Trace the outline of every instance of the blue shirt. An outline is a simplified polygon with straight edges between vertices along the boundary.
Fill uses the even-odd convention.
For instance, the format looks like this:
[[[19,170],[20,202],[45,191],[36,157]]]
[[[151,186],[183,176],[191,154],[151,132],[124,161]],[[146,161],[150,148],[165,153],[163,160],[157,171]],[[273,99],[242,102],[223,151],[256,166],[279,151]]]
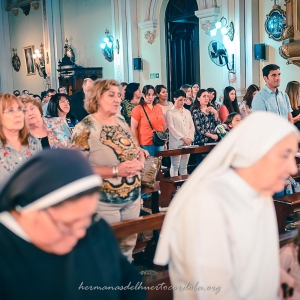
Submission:
[[[288,95],[284,92],[280,91],[277,88],[276,94],[272,91],[265,85],[263,89],[262,89],[254,96],[252,104],[252,110],[253,112],[258,111],[269,111],[275,113],[284,117],[288,120],[288,114],[293,111],[292,110],[289,99]]]

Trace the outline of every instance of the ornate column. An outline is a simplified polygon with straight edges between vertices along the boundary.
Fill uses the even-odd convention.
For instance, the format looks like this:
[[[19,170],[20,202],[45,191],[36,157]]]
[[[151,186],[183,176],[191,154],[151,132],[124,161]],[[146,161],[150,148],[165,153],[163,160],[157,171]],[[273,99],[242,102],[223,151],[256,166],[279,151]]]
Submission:
[[[195,14],[199,19],[201,24],[201,28],[205,31],[206,34],[209,34],[210,30],[214,28],[215,27],[215,23],[219,20],[220,7],[211,7],[213,8],[208,8],[196,11],[195,10]]]
[[[8,12],[6,11],[5,2],[7,1],[0,1],[0,58],[0,92],[4,93],[9,92],[13,92],[13,76],[12,74],[13,70],[11,62],[12,54],[10,41],[9,28]],[[19,55],[21,49],[18,49]]]
[[[259,43],[259,23],[255,21],[259,13],[259,0],[253,0],[251,1],[245,1],[245,55],[245,62],[247,67],[245,71],[246,81],[246,88],[253,83],[259,85],[260,71],[259,61],[254,60],[254,44]]]
[[[63,47],[64,43],[61,31],[61,26],[60,11],[59,0],[53,0],[49,1],[44,0],[42,1],[43,15],[43,22],[44,44],[45,59],[47,76],[47,82],[52,88],[57,89],[58,87],[58,77],[57,66],[59,59],[62,59],[63,55]]]
[[[139,28],[143,29],[144,35],[144,36],[148,42],[148,43],[152,44],[154,41],[156,37],[156,29],[158,24],[158,20],[155,17],[157,2],[157,0],[148,0],[146,12],[146,16],[144,22],[142,22],[138,23]]]

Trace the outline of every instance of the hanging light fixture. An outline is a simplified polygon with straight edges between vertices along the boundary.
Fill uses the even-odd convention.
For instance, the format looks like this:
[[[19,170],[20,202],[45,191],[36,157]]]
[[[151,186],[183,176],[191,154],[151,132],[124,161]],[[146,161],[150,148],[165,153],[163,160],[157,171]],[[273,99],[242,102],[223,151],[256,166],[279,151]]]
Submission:
[[[100,45],[101,48],[104,56],[109,62],[112,62],[114,59],[114,50],[118,51],[117,52],[118,55],[119,53],[119,41],[117,38],[114,43],[114,40],[113,36],[109,35],[109,31],[107,28],[105,32],[106,36],[103,40],[103,41]]]
[[[220,30],[223,35],[227,35],[232,42],[234,38],[234,25],[231,21],[229,25],[227,25],[228,23],[227,19],[224,17],[222,17],[219,21],[215,23],[215,29],[214,27],[211,31],[210,29],[210,36],[214,36],[217,34],[217,30],[220,29]]]
[[[45,68],[45,62],[44,51],[44,47],[42,43],[41,42],[40,49],[35,50],[32,56],[35,61],[35,65],[37,69],[40,76],[46,78],[47,76]]]

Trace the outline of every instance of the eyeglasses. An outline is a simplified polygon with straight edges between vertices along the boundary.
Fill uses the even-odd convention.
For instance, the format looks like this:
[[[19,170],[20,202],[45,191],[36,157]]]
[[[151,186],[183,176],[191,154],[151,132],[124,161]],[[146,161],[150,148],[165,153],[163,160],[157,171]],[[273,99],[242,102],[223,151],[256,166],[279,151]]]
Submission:
[[[62,103],[68,103],[69,105],[69,100],[65,99],[60,99],[59,102]]]
[[[92,215],[91,217],[91,221],[87,226],[81,227],[75,227],[74,224],[78,223],[76,222],[75,222],[71,224],[66,224],[60,223],[52,216],[48,210],[49,209],[45,209],[44,211],[51,221],[52,223],[57,229],[60,233],[62,235],[67,236],[74,235],[75,232],[79,230],[85,229],[85,230],[89,227],[95,222],[96,218],[96,214]]]
[[[5,113],[9,115],[14,115],[16,113],[21,113],[25,114],[26,113],[26,109],[24,108],[19,107],[19,108],[16,109],[16,110],[12,108],[10,108],[6,110],[2,111]]]

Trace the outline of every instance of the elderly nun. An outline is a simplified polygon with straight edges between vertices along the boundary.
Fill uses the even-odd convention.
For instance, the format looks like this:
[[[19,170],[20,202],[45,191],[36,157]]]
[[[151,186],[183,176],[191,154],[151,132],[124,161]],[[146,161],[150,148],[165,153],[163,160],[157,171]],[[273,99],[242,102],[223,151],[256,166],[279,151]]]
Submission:
[[[281,117],[269,112],[257,112],[249,116],[237,127],[232,130],[208,156],[187,181],[176,195],[169,208],[162,230],[154,262],[161,265],[169,264],[171,284],[175,286],[174,299],[255,300],[261,299],[268,300],[278,299],[279,285],[279,248],[276,218],[272,197],[274,193],[282,190],[289,175],[297,172],[294,155],[298,151],[297,143],[298,135],[297,128]]]
[[[130,288],[140,282],[139,275],[122,254],[108,224],[102,219],[97,222],[93,222],[93,217],[97,206],[99,195],[99,187],[102,181],[100,177],[94,174],[86,158],[76,150],[56,149],[58,150],[46,150],[38,154],[19,168],[5,184],[0,193],[0,299],[18,300],[23,299],[118,299],[145,299],[144,291]]]

